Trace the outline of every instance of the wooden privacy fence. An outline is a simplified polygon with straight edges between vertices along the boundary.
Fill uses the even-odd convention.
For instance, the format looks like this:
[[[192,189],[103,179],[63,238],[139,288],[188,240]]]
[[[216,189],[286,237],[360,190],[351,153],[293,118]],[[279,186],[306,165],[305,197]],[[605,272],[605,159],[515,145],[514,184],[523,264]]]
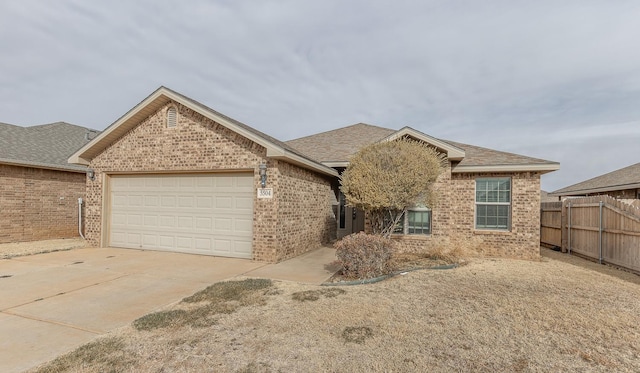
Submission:
[[[640,273],[640,209],[632,205],[607,196],[590,197],[566,199],[562,202],[549,202],[541,204],[541,245],[561,248],[563,252],[575,253],[595,260],[601,263],[607,263],[626,268]]]

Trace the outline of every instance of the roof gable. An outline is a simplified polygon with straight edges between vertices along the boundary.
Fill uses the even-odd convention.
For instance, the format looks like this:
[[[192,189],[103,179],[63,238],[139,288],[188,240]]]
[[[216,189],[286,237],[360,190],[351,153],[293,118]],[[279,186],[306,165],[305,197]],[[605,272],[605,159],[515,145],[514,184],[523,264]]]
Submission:
[[[279,159],[328,175],[337,176],[336,171],[299,153],[289,146],[282,142],[218,112],[198,102],[165,87],[160,87],[150,95],[111,125],[92,141],[80,149],[69,158],[70,163],[89,165],[90,161],[110,145],[140,123],[146,118],[157,111],[169,102],[176,102],[213,121],[266,148],[268,157]]]
[[[640,188],[640,163],[637,163],[590,179],[589,179],[555,191],[550,194],[554,195],[578,195],[602,192]]]
[[[426,143],[446,153],[447,157],[450,161],[459,161],[465,158],[465,151],[461,148],[418,131],[410,127],[404,127],[387,137],[382,141],[392,141],[407,136]]]
[[[68,163],[67,160],[70,155],[88,142],[98,131],[62,122],[26,127],[17,126],[0,122],[0,163],[22,166],[70,171],[85,172],[87,167]]]
[[[529,171],[545,173],[559,169],[559,163],[481,147],[454,142],[433,137],[409,127],[404,127],[398,131],[366,124],[360,123],[353,125],[293,140],[287,141],[288,144],[324,164],[333,167],[347,167],[350,157],[363,147],[376,142],[392,140],[406,136],[428,143],[446,153],[449,160],[455,163],[452,169],[452,173],[491,172],[524,172]]]

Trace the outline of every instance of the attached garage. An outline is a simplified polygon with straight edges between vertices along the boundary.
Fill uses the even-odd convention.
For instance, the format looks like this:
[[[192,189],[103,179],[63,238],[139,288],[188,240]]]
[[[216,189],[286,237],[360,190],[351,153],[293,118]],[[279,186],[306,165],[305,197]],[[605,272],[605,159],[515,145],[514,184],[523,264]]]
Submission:
[[[253,182],[253,174],[240,174],[231,174],[113,175],[110,179],[109,245],[115,247],[160,250],[231,257],[252,258]]]
[[[268,262],[277,262],[317,248],[335,237],[336,222],[331,203],[335,200],[334,188],[338,174],[335,170],[302,155],[282,142],[164,87],[160,87],[69,158],[69,162],[86,166],[89,171],[86,179],[85,236],[91,245],[154,250],[242,258]]]

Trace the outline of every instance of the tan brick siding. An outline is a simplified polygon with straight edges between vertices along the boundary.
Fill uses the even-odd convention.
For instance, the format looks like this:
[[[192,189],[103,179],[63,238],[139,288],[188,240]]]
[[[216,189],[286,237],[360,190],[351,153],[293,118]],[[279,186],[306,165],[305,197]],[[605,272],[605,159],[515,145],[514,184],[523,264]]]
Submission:
[[[482,254],[493,256],[525,258],[539,258],[539,249],[540,231],[539,227],[540,211],[540,174],[527,172],[507,174],[503,173],[497,174],[484,173],[480,174],[450,174],[450,167],[439,179],[436,186],[439,196],[438,202],[432,210],[432,235],[426,236],[408,236],[394,235],[399,251],[418,251],[423,250],[440,238],[447,238],[454,242],[462,240],[473,243]],[[510,177],[512,182],[511,221],[511,230],[507,231],[475,230],[475,180],[480,177]]]
[[[0,165],[0,243],[18,242],[77,237],[78,233],[78,198],[84,197],[86,174],[7,165]]]
[[[148,117],[93,159],[90,166],[96,172],[96,180],[87,185],[87,238],[95,245],[101,244],[102,229],[103,175],[113,173],[184,172],[254,171],[256,190],[260,185],[258,165],[266,162],[268,166],[267,187],[274,189],[274,199],[254,199],[253,246],[253,260],[273,262],[288,258],[318,247],[328,240],[330,204],[315,203],[317,199],[328,200],[331,192],[331,183],[324,178],[294,165],[267,158],[265,148],[213,121],[177,103],[171,103]],[[178,114],[178,126],[168,129],[165,122],[166,109],[171,106],[176,107]]]
[[[330,180],[319,180],[316,174],[284,162],[278,162],[278,195],[276,200],[279,219],[276,229],[280,250],[278,254],[277,261],[293,257],[314,248],[318,247],[319,243],[326,243],[335,238],[337,225],[335,216],[331,207],[336,198],[330,187]]]

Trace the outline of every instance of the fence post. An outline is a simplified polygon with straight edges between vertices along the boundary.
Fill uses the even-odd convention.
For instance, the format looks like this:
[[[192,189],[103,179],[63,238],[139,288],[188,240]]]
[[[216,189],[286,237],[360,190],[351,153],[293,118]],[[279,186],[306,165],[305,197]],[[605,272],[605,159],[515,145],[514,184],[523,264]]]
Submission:
[[[567,205],[568,207],[568,227],[567,231],[568,239],[568,250],[569,256],[571,253],[571,201],[569,200]]]
[[[603,201],[599,201],[599,264],[602,264],[602,258],[603,260],[602,251],[602,243],[603,223],[603,207],[604,203]]]

